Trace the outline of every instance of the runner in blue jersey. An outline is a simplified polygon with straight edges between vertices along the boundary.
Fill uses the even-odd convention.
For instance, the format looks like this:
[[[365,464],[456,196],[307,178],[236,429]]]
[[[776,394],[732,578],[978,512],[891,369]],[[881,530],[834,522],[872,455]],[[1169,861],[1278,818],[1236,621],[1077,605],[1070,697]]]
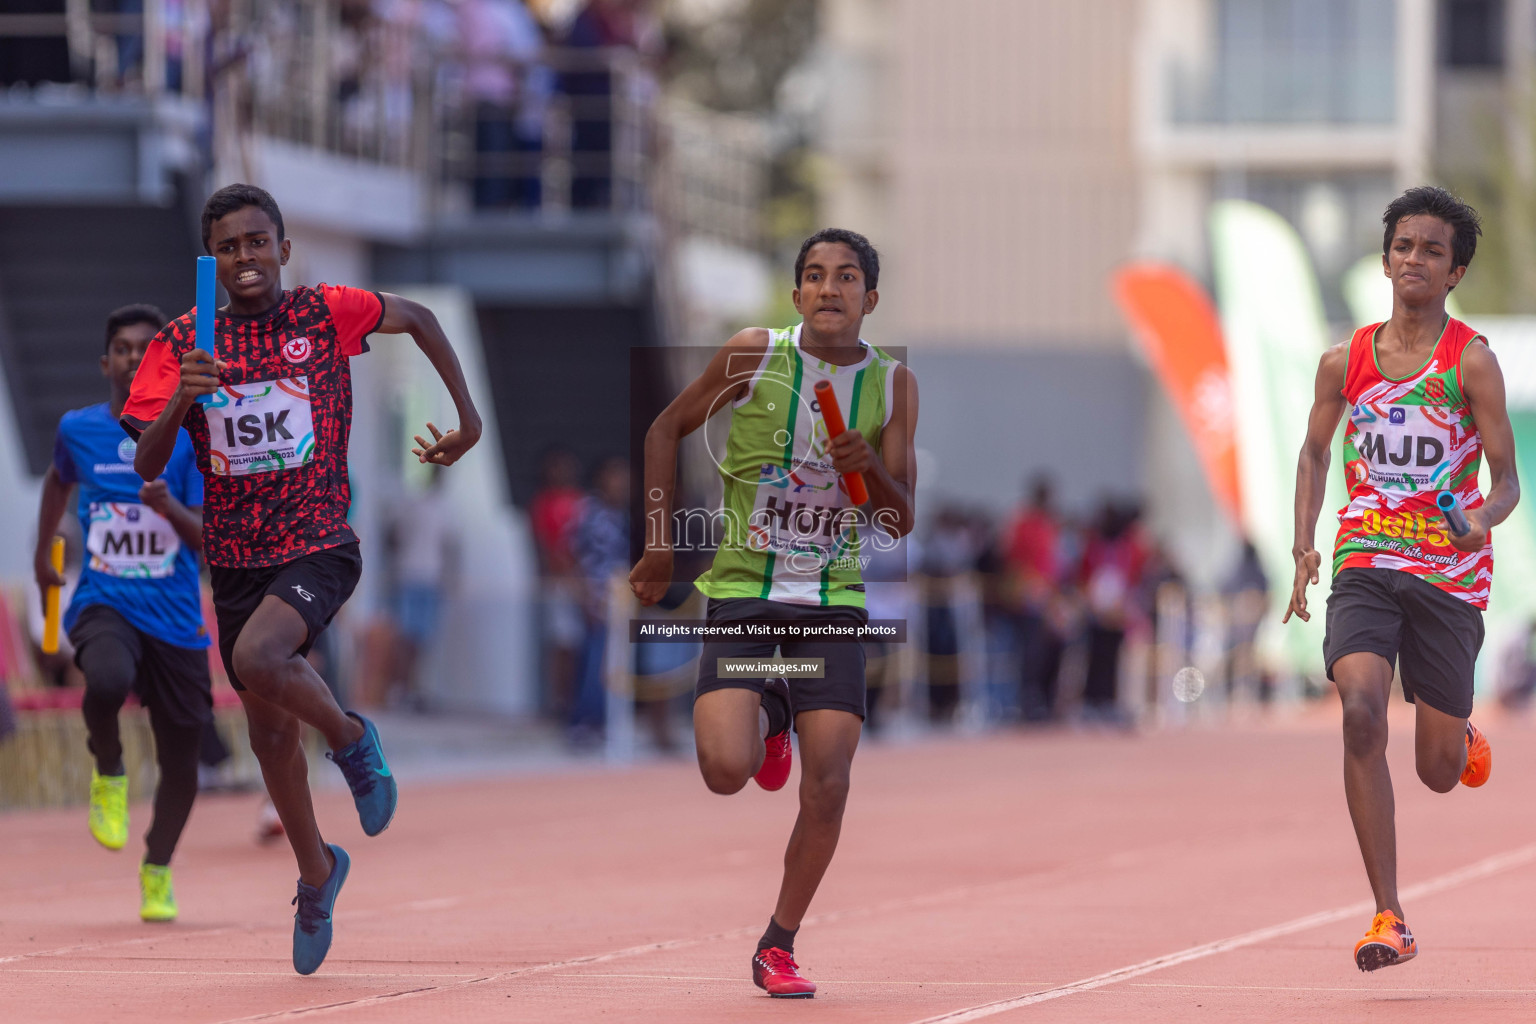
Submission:
[[[53,460],[43,479],[34,574],[40,588],[64,583],[49,561],[48,548],[65,512],[71,489],[79,487],[78,510],[86,548],[85,565],[63,621],[87,682],[82,707],[94,760],[89,815],[90,833],[107,849],[123,849],[128,834],[127,783],[117,715],[131,691],[149,711],[160,776],[140,874],[142,920],[171,921],[178,914],[168,865],[196,797],[200,738],[212,715],[207,631],[203,623],[197,555],[201,548],[203,486],[190,439],[183,431],[163,475],[145,484],[134,469],[135,444],[118,424],[135,373],[150,341],[164,325],[166,317],[154,306],[132,305],[114,311],[107,320],[106,349],[99,364],[110,385],[110,401],[65,413],[59,424]]]

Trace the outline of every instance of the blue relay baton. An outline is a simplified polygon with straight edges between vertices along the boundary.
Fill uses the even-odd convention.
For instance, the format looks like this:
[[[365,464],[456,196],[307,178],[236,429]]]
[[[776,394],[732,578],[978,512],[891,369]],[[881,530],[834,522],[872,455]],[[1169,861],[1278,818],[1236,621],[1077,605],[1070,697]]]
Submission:
[[[203,348],[217,360],[215,317],[216,313],[216,259],[211,256],[198,256],[197,260],[196,277],[196,296],[194,345]],[[212,395],[197,395],[196,401],[202,405],[211,402]]]
[[[1436,503],[1446,521],[1451,534],[1458,537],[1464,536],[1470,532],[1470,525],[1455,494],[1448,490],[1443,490],[1437,495]]]

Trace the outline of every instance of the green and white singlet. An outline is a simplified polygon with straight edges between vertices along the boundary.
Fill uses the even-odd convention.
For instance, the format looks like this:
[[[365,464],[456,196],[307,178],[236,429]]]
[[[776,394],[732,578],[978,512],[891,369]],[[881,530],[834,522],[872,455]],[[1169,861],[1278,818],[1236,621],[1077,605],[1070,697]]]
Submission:
[[[771,332],[770,344],[755,366],[727,367],[732,380],[751,374],[747,393],[734,403],[725,456],[715,455],[724,487],[719,523],[721,540],[711,568],[697,579],[697,587],[711,599],[754,598],[811,606],[864,606],[861,567],[868,562],[855,521],[856,513],[826,452],[827,437],[813,389],[820,380],[830,381],[850,429],[858,429],[879,454],[882,430],[892,415],[897,360],[861,340],[864,356],[853,365],[839,366],[805,355],[800,348],[801,326]]]

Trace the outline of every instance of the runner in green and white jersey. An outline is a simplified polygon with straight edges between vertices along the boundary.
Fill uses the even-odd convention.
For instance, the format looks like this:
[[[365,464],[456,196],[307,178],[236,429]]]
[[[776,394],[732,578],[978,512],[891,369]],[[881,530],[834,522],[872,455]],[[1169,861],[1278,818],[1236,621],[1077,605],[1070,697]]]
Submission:
[[[678,442],[724,408],[732,409],[726,450],[716,455],[724,486],[718,554],[697,585],[708,597],[708,621],[715,626],[749,620],[784,625],[845,627],[849,635],[866,620],[861,572],[871,544],[890,544],[912,530],[918,393],[910,369],[859,338],[863,320],[878,304],[878,255],[866,238],[850,231],[827,229],[805,240],[796,263],[795,305],[804,322],[787,330],[746,329],[732,338],[698,377],[661,413],[647,434],[645,448],[646,523],[671,523]],[[810,997],[816,986],[799,975],[793,960],[793,938],[835,850],[865,710],[864,652],[859,640],[734,639],[705,642],[693,712],[700,769],[710,790],[731,795],[754,777],[764,789],[777,790],[787,781],[791,765],[790,726],[799,734],[802,763],[800,813],[789,844],[778,902],[753,960],[754,982],[776,997]],[[656,603],[672,581],[671,529],[648,529],[646,552],[629,577],[641,603]],[[787,660],[819,659],[822,676],[785,678],[724,673],[722,658],[768,659],[777,653]],[[849,427],[829,441],[813,389],[819,380],[831,382]],[[862,473],[870,496],[863,508],[854,508],[840,477]]]
[[[838,355],[812,356],[803,350],[804,324],[771,332],[770,342],[740,398],[733,403],[730,434],[724,458],[719,461],[724,489],[722,524],[727,533],[710,570],[696,582],[708,597],[722,600],[752,598],[819,607],[865,605],[860,568],[866,561],[856,523],[838,522],[847,497],[828,450],[825,425],[815,408],[815,383],[830,381],[851,428],[860,431],[878,456],[883,432],[894,412],[893,389],[902,364],[873,346],[861,345],[855,362],[845,366],[828,360]]]

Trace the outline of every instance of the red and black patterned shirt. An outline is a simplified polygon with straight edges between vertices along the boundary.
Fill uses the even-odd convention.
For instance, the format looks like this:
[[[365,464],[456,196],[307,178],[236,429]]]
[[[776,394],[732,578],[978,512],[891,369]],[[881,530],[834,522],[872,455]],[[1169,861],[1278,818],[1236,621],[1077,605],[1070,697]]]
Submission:
[[[352,408],[349,358],[367,351],[366,336],[378,328],[385,314],[382,296],[365,290],[324,285],[287,290],[276,308],[253,318],[220,313],[216,320],[216,358],[226,364],[220,374],[220,389],[207,404],[194,404],[184,418],[205,480],[203,532],[205,556],[211,565],[239,568],[268,567],[357,540],[346,520],[350,503],[347,457]],[[190,312],[169,323],[150,344],[137,371],[122,416],[123,427],[136,437],[157,418],[178,389],[181,355],[198,346]]]

